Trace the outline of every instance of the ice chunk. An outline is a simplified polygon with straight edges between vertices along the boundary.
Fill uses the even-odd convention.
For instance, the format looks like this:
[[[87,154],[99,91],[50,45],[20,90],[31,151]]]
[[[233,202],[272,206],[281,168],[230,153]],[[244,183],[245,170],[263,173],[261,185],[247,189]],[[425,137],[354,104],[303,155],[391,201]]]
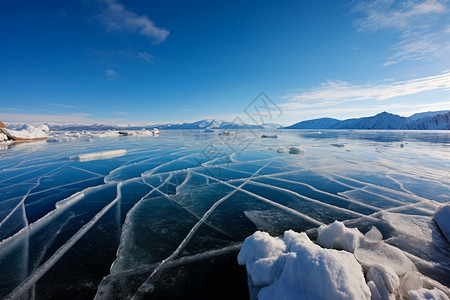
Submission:
[[[438,211],[434,214],[434,218],[439,227],[446,238],[450,243],[450,204],[447,204],[438,209]]]
[[[116,150],[104,151],[89,153],[71,156],[70,155],[70,160],[76,160],[85,162],[94,160],[107,159],[115,157],[119,157],[125,155],[128,151],[124,149],[119,149],[121,150]]]
[[[0,142],[6,141],[8,140],[8,136],[7,135],[0,131]]]
[[[412,290],[408,291],[409,294],[413,300],[449,300],[448,296],[443,292],[435,287],[433,290],[422,288],[418,290]]]
[[[318,236],[317,240],[318,244],[326,248],[334,248],[346,250],[353,253],[360,244],[363,241],[364,237],[358,229],[354,228],[346,228],[342,222],[337,221],[327,226],[323,225],[319,227],[318,232]]]
[[[285,147],[279,147],[277,151],[279,153],[286,153],[287,152],[287,148]]]
[[[376,285],[373,281],[368,281],[367,284],[370,290],[371,294],[371,300],[382,300],[381,294],[380,294]]]
[[[377,264],[381,265],[388,266],[394,270],[399,276],[404,274],[409,271],[415,271],[416,268],[412,261],[399,249],[393,246],[387,244],[383,242],[377,243],[364,243],[359,246],[354,252],[356,259],[365,267],[369,267]]]
[[[46,139],[47,137],[46,133],[39,129],[31,125],[26,124],[16,129],[10,129],[6,128],[2,129],[5,134],[11,139],[16,140],[20,140],[41,139]]]
[[[329,249],[324,249],[312,242],[305,233],[298,233],[291,230],[285,232],[283,239],[272,237],[266,233],[258,232],[245,240],[238,257],[238,263],[245,264],[250,280],[250,285],[259,285],[258,299],[370,299],[370,290],[365,281],[361,267],[351,253]]]
[[[289,154],[300,154],[305,152],[307,151],[303,149],[303,148],[295,146],[291,147],[289,149]]]
[[[400,286],[400,282],[399,278],[393,269],[388,266],[378,264],[374,264],[376,265],[371,266],[367,274],[367,280],[372,281],[376,284],[378,291],[382,289],[386,288],[389,293],[393,292]],[[384,294],[381,291],[380,294]]]
[[[380,231],[374,226],[372,226],[372,227],[365,235],[365,237],[366,241],[373,242],[378,242],[382,241],[383,237]]]

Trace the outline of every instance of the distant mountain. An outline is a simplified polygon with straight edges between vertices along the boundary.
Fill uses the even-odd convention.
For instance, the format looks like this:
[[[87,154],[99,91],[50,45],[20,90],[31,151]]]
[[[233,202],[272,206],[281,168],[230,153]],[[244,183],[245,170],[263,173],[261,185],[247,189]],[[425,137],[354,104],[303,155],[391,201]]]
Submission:
[[[449,112],[448,110],[443,110],[445,111],[433,111],[418,113],[411,115],[408,119],[416,121],[422,118],[429,117],[433,117],[440,114],[444,115],[445,114]]]
[[[428,112],[416,114],[409,117],[404,117],[386,112],[379,113],[375,116],[344,120],[342,121],[330,118],[323,118],[299,122],[290,126],[281,129],[376,129],[383,130],[387,129],[408,130],[450,130],[450,111],[440,111],[438,112]]]
[[[86,130],[90,131],[101,130],[131,130],[150,129],[157,128],[161,130],[190,130],[197,129],[224,130],[236,128],[235,124],[231,122],[215,119],[206,119],[190,123],[175,123],[163,124],[143,125],[139,126],[135,125],[126,126],[122,125],[115,125],[95,124],[91,125],[73,124],[47,124],[52,131],[59,131],[63,130],[78,131]],[[275,129],[280,127],[280,125],[271,123],[261,125],[247,124],[238,124],[238,128],[248,127],[252,129]]]

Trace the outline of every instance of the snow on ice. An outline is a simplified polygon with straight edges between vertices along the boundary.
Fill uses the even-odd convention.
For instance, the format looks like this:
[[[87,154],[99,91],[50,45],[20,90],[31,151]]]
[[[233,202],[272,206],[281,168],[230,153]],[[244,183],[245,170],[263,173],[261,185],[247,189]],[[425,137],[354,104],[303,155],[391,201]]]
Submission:
[[[272,237],[267,233],[258,231],[244,241],[238,257],[238,263],[245,266],[249,277],[249,287],[252,299],[381,299],[408,298],[408,294],[414,299],[448,299],[447,294],[435,287],[431,290],[424,288],[424,276],[418,272],[414,264],[401,250],[382,241],[382,233],[374,226],[364,236],[357,228],[347,228],[342,222],[336,221],[328,226],[319,226],[318,231],[317,244],[311,241],[306,233],[298,233],[291,230],[285,232],[283,237]],[[432,287],[433,281],[427,280],[426,287]],[[444,289],[442,285],[436,284]],[[341,249],[346,251],[337,251]]]

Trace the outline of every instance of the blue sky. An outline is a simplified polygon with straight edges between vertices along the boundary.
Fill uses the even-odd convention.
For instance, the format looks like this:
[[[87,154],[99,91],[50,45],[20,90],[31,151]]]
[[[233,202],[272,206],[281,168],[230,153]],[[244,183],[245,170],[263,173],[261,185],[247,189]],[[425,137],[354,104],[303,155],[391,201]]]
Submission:
[[[284,113],[266,121],[286,124],[319,117],[345,118],[372,115],[384,110],[406,116],[421,111],[450,109],[450,2],[445,0],[395,1],[238,1],[174,1],[98,0],[36,1],[14,0],[0,2],[0,120],[97,123],[158,123],[191,121],[206,118],[234,119],[263,90]]]

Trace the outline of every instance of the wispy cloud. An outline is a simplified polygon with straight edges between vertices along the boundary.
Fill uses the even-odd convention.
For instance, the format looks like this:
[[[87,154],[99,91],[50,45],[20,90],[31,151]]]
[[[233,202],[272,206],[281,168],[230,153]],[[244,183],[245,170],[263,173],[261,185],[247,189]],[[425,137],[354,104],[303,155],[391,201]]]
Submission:
[[[368,84],[354,84],[343,81],[333,81],[329,80],[317,87],[298,93],[290,94],[285,97],[286,103],[282,104],[285,108],[294,109],[310,108],[315,107],[335,105],[353,101],[372,100],[378,101],[430,91],[439,90],[450,90],[450,70],[441,74],[432,76],[388,83]]]
[[[118,112],[113,112],[113,114],[118,115],[127,115],[130,113],[126,112],[120,111]]]
[[[137,56],[142,59],[149,63],[153,63],[154,61],[154,57],[150,53],[144,52],[138,52]]]
[[[117,74],[114,70],[110,69],[106,69],[105,72],[105,77],[108,79],[112,80],[116,78],[117,78],[118,75]]]
[[[388,66],[404,60],[421,60],[445,54],[450,48],[450,40],[446,32],[448,28],[448,22],[443,21],[439,18],[448,18],[449,9],[445,6],[447,1],[431,0],[394,1],[390,0],[377,0],[370,2],[361,2],[356,5],[354,11],[360,13],[364,16],[355,21],[358,31],[396,30],[399,34],[399,41],[393,45],[390,49],[393,53],[383,65]]]
[[[77,108],[77,106],[71,105],[67,105],[54,103],[50,103],[47,105],[51,106],[55,106],[65,108]]]
[[[149,17],[145,15],[139,15],[127,9],[121,4],[120,4],[115,0],[99,0],[103,7],[103,11],[98,17],[100,21],[104,24],[108,31],[115,31],[135,33],[152,39],[156,43],[160,43],[167,39],[167,38],[170,33],[166,29],[157,27]]]

